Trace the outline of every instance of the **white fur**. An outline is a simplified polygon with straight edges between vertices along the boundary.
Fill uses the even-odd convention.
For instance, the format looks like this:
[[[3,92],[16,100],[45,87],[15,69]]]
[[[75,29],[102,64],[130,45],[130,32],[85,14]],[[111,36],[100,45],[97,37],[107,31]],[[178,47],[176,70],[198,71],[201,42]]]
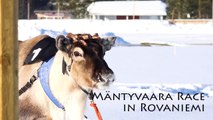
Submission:
[[[50,105],[51,109],[50,110],[50,115],[51,115],[53,120],[82,120],[84,116],[84,108],[86,101],[86,94],[82,91],[81,91],[76,83],[72,78],[70,75],[64,74],[62,73],[61,66],[63,55],[63,53],[59,51],[55,56],[55,58],[53,64],[51,68],[50,75],[50,86],[53,93],[57,98],[60,103],[65,106],[65,111],[62,110],[58,108],[53,104]]]

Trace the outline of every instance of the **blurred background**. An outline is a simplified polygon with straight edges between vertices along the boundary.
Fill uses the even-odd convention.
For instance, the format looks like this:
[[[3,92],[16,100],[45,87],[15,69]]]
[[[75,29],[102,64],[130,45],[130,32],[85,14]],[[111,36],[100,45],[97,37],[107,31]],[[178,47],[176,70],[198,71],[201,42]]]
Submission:
[[[58,12],[60,13],[58,17],[61,17],[65,19],[76,19],[89,18],[89,11],[87,11],[87,8],[91,3],[103,1],[122,1],[120,0],[19,0],[19,19],[38,19],[38,11],[43,12],[44,15],[48,14],[48,12],[56,13]],[[163,2],[166,6],[166,15],[164,15],[165,19],[211,19],[212,17],[212,0],[138,0],[138,1],[132,0],[126,0],[127,3],[131,1],[133,2],[136,1],[135,5],[139,1],[159,1]],[[155,6],[150,5],[146,7],[150,7],[154,9]],[[62,15],[62,13],[67,13],[67,15]],[[51,15],[48,16],[51,17]]]

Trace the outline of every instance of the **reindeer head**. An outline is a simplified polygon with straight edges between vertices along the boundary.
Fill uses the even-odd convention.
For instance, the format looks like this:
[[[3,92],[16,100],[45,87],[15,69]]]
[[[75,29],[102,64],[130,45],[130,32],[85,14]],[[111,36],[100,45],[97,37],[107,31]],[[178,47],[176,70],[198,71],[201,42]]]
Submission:
[[[64,61],[62,66],[68,66],[69,71],[63,70],[64,75],[65,74],[71,74],[72,78],[74,79],[76,83],[85,88],[102,88],[106,87],[115,80],[113,71],[109,68],[105,60],[104,59],[105,52],[110,49],[109,44],[106,48],[103,43],[108,40],[113,38],[100,38],[97,34],[93,36],[91,36],[88,34],[79,34],[75,35],[71,34],[68,34],[67,37],[61,35],[56,38],[56,45],[59,50],[64,54]]]

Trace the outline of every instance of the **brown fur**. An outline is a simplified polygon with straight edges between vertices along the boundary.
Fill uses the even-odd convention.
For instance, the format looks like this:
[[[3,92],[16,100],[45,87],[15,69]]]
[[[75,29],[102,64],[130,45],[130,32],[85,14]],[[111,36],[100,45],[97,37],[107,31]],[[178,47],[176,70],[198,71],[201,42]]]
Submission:
[[[78,42],[74,42],[70,47],[59,45],[65,45],[60,43],[60,39],[58,39],[57,43],[59,50],[56,54],[50,71],[49,80],[50,87],[53,93],[61,103],[65,106],[66,110],[65,112],[55,106],[49,99],[44,92],[40,84],[39,80],[35,81],[32,87],[19,97],[20,105],[20,120],[82,120],[84,115],[84,107],[86,100],[86,94],[78,87],[80,86],[87,90],[90,90],[94,88],[98,88],[103,86],[108,86],[109,82],[113,82],[114,78],[113,73],[107,65],[103,59],[104,54],[102,50],[100,45],[96,43],[91,44],[89,41]],[[39,62],[28,65],[22,65],[27,55],[33,46],[42,39],[49,36],[45,35],[41,35],[36,37],[29,40],[23,42],[19,42],[19,89],[26,84],[33,75],[37,75],[38,70],[42,62]],[[71,65],[71,71],[67,70],[69,74],[62,74],[62,65],[63,58],[67,65]],[[69,48],[68,52],[60,50],[62,48]],[[94,49],[89,47],[95,47]],[[103,79],[98,79],[101,77]],[[85,43],[87,44],[85,47]],[[90,38],[89,37],[84,38]]]
[[[23,41],[19,41],[19,60],[18,64],[19,72],[19,89],[22,87],[30,80],[31,76],[36,74],[41,64],[41,62],[36,63],[29,65],[25,65],[23,66],[24,61],[27,55],[35,44],[44,38],[48,37],[50,36],[44,35],[40,35],[35,37],[34,38]],[[35,105],[34,104],[30,99],[33,98],[34,93],[30,91],[32,91],[35,89],[36,89],[35,92],[39,92],[36,88],[36,87],[32,87],[32,89],[29,89],[27,92],[32,94],[24,94],[21,96],[19,98],[20,103],[19,104],[20,112],[19,114],[20,118],[18,119],[23,120],[50,120],[49,117],[43,115],[43,113],[42,109]],[[37,84],[39,84],[39,80],[34,83],[37,87]]]

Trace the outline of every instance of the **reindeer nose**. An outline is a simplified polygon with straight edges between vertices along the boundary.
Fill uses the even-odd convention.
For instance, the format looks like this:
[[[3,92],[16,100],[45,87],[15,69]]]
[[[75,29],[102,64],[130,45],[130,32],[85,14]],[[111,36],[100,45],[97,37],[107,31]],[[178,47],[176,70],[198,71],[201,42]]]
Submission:
[[[101,82],[114,82],[115,81],[115,77],[114,73],[110,73],[106,74],[102,74],[98,76],[101,76],[99,78]]]
[[[109,68],[105,69],[103,72],[102,70],[102,75],[103,79],[104,79],[110,82],[114,82],[115,80],[115,76],[113,71]]]
[[[115,77],[114,73],[110,73],[112,74],[108,74],[108,79],[110,82],[114,82],[115,81]]]
[[[101,77],[99,79],[101,80],[98,80],[97,84],[97,88],[101,89],[105,89],[106,88],[112,83],[115,81],[115,77],[114,73],[111,73],[107,74],[102,74],[98,77]]]
[[[114,82],[116,78],[114,73],[112,72],[113,73],[109,74],[109,77],[108,77],[111,82]]]

